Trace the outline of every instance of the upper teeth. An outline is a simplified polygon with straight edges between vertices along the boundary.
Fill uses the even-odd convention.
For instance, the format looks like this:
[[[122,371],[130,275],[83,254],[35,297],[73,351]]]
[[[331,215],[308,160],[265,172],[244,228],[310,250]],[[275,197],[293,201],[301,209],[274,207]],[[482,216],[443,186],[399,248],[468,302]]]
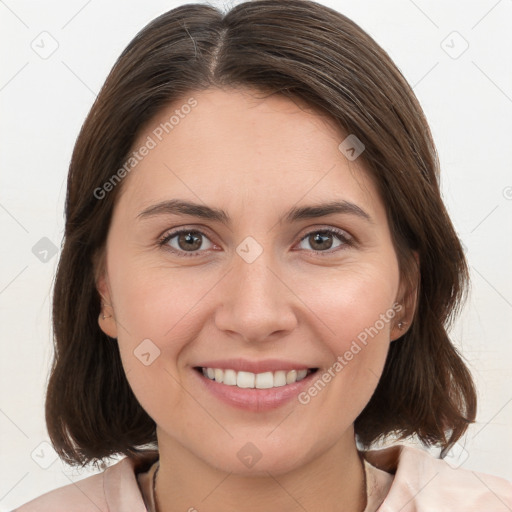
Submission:
[[[286,371],[267,372],[255,374],[250,372],[241,371],[237,372],[231,369],[207,368],[202,367],[202,372],[204,376],[223,384],[227,385],[236,386],[242,388],[252,388],[265,389],[275,387],[279,387],[302,380],[308,373],[307,369]]]

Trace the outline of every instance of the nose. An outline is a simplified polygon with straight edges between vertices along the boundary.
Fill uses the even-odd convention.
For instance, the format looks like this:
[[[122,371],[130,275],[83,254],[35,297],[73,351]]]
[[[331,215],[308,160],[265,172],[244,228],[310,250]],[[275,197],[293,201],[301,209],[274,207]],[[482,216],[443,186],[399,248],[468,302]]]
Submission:
[[[274,259],[270,257],[270,251],[264,251],[254,261],[249,262],[235,254],[232,268],[223,280],[223,284],[218,291],[219,295],[219,302],[215,316],[216,327],[234,337],[238,337],[247,342],[262,342],[268,340],[275,341],[279,337],[285,336],[293,331],[297,325],[297,307],[300,301],[292,289],[293,283],[288,283],[286,279],[280,275],[279,268]]]

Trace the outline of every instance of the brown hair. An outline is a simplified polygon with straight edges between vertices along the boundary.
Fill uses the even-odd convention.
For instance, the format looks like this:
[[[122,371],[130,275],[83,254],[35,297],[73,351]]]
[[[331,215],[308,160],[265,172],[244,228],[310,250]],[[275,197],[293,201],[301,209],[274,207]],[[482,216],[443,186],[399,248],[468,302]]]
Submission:
[[[122,183],[99,200],[94,192],[122,167],[143,127],[164,107],[190,93],[212,87],[248,87],[301,100],[330,116],[344,132],[356,135],[366,145],[362,158],[384,201],[402,278],[418,285],[417,303],[413,322],[401,339],[391,344],[382,377],[373,396],[354,424],[357,437],[364,447],[391,434],[404,438],[415,434],[426,445],[441,445],[444,454],[464,433],[476,415],[476,394],[470,373],[446,333],[466,294],[469,276],[464,254],[439,192],[439,162],[428,124],[414,93],[386,52],[354,22],[328,7],[307,0],[256,0],[239,4],[225,14],[209,5],[189,4],[174,9],[153,20],[131,41],[112,69],[79,134],[70,165],[67,185],[65,234],[54,287],[53,318],[55,354],[46,396],[46,421],[51,440],[60,457],[70,464],[85,464],[118,454],[133,455],[143,452],[143,446],[156,443],[155,424],[139,404],[126,380],[117,345],[99,329],[100,297],[95,285],[96,255],[103,253],[114,204]],[[419,254],[420,273],[412,252]]]

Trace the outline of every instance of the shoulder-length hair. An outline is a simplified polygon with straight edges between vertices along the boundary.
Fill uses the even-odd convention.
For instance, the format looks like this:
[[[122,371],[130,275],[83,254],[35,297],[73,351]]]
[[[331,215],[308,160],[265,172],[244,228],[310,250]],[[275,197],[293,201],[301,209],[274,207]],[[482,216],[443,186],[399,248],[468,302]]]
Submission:
[[[99,329],[100,297],[95,284],[96,257],[103,253],[113,210],[122,182],[106,194],[97,194],[133,152],[134,140],[161,109],[191,93],[213,87],[244,87],[303,100],[335,121],[342,131],[354,135],[364,143],[363,160],[383,199],[402,278],[411,282],[419,274],[417,304],[412,324],[400,340],[391,344],[381,379],[370,401],[355,421],[355,434],[364,447],[394,434],[399,440],[414,435],[427,445],[441,445],[444,454],[464,433],[476,414],[476,394],[470,372],[446,332],[466,297],[469,275],[463,249],[442,201],[439,186],[439,161],[427,121],[414,93],[386,52],[354,22],[332,9],[308,0],[260,0],[244,2],[225,13],[209,5],[188,3],[156,18],[137,34],[117,60],[83,124],[72,155],[67,184],[65,233],[54,286],[53,319],[55,353],[47,390],[45,414],[49,435],[59,456],[69,464],[82,465],[119,454],[134,456],[156,442],[156,425],[135,398],[124,373],[117,344]],[[419,255],[419,270],[412,251]]]

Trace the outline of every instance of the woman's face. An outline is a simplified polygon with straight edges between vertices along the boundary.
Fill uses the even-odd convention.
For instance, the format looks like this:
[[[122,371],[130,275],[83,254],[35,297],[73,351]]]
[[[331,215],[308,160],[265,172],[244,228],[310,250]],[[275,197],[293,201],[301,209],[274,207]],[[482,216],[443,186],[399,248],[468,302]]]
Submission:
[[[237,473],[264,471],[284,472],[298,467],[337,446],[354,444],[353,423],[369,400],[379,380],[391,340],[403,334],[395,326],[404,315],[397,262],[383,204],[360,159],[337,148],[346,137],[321,115],[299,109],[296,104],[280,95],[256,100],[248,90],[208,90],[191,94],[158,115],[134,145],[138,160],[125,179],[115,208],[106,245],[105,272],[97,284],[111,309],[105,311],[114,318],[99,321],[104,332],[117,339],[128,382],[140,403],[156,423],[160,450],[173,446],[214,467]],[[338,210],[327,213],[314,209],[328,203],[338,203]],[[177,207],[179,201],[197,206]]]

